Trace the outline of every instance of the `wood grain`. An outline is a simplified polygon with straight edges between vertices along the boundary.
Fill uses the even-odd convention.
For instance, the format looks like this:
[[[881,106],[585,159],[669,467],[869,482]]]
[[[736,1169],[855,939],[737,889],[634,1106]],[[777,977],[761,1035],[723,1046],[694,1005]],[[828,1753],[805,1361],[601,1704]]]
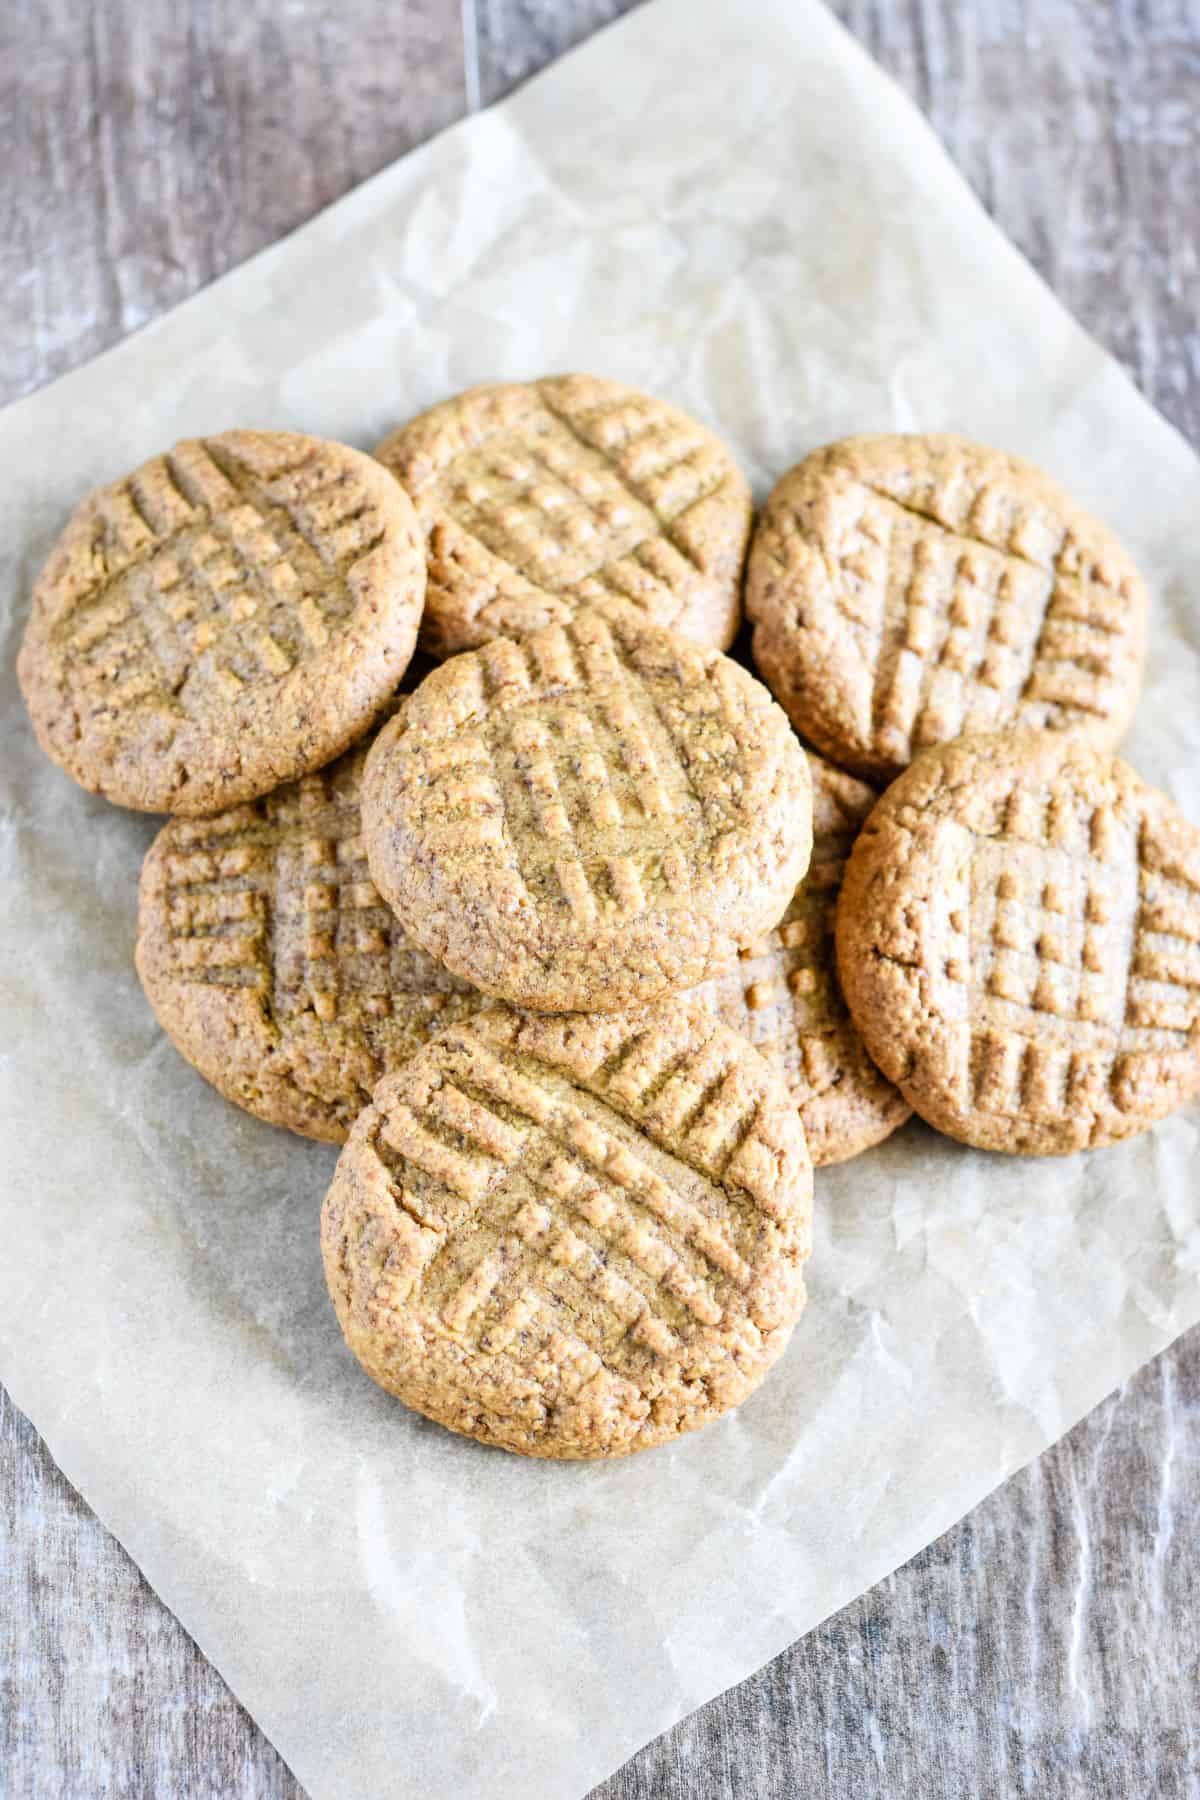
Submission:
[[[787,1800],[795,1796],[944,1800],[1016,1795],[1189,1800],[1200,1798],[1200,1575],[1193,1552],[1200,1520],[1200,1332],[1193,1332],[921,1556],[751,1678],[650,1746],[596,1792],[596,1800]],[[90,356],[269,242],[472,104],[492,99],[629,5],[622,0],[286,0],[8,0],[0,18],[0,399],[13,398]],[[1200,343],[1194,311],[1200,238],[1195,172],[1200,152],[1200,0],[839,0],[838,14],[923,107],[988,207],[1083,322],[1125,362],[1142,388],[1193,440],[1200,439]],[[301,1790],[218,1677],[59,1473],[27,1421],[0,1395],[0,1793],[4,1800],[297,1800]]]
[[[8,0],[0,9],[0,225],[0,392],[9,400],[96,354],[284,234],[465,111],[466,91],[459,17],[443,0],[407,0],[386,7],[369,0],[274,3],[250,0]]]
[[[592,33],[633,9],[638,0],[571,0],[567,5],[558,0],[473,0],[468,0],[468,13],[475,18],[474,48],[478,58],[478,86],[481,103],[490,104]],[[472,33],[468,28],[467,39],[468,57],[472,50]]]

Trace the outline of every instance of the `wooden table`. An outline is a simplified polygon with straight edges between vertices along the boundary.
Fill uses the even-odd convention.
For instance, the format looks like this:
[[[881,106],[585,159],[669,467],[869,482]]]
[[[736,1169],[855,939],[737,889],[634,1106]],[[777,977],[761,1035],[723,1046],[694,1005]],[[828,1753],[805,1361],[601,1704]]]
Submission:
[[[1200,1792],[1200,1332],[1191,1333],[925,1553],[743,1684],[643,1751],[598,1791],[603,1800],[782,1800],[786,1795],[978,1800],[986,1796],[1198,1797]],[[491,100],[632,2],[625,0],[308,0],[9,0],[0,10],[0,399],[14,398],[89,357],[249,255],[463,112]],[[838,0],[837,12],[924,109],[991,211],[1082,321],[1124,361],[1145,393],[1194,441],[1200,436],[1200,343],[1195,314],[1200,254],[1200,0]],[[7,1800],[276,1800],[301,1794],[288,1771],[178,1625],[56,1469],[34,1431],[0,1393],[0,1794]]]

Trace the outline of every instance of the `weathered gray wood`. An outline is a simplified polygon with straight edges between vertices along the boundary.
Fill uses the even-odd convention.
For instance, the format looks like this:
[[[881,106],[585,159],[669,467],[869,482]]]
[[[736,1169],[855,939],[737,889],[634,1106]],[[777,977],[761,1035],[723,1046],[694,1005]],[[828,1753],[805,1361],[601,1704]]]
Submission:
[[[233,0],[4,0],[0,14],[0,392],[9,400],[94,355],[273,241],[465,111],[466,97],[460,17],[453,0],[319,0],[318,4]]]
[[[1170,1351],[937,1544],[751,1679],[648,1748],[596,1792],[596,1800],[787,1800],[798,1795],[943,1800],[1016,1795],[1189,1800],[1200,1798],[1200,1577],[1194,1553],[1200,1514],[1200,1331]],[[9,0],[0,10],[0,395],[10,399],[91,355],[276,237],[477,100],[489,101],[630,3],[626,0],[465,0],[244,0]],[[839,14],[924,108],[987,205],[1063,297],[1185,433],[1200,439],[1200,341],[1194,320],[1200,233],[1195,176],[1200,148],[1200,0],[838,0]],[[0,1795],[5,1800],[297,1800],[300,1789],[216,1675],[55,1468],[33,1430],[0,1394]]]
[[[468,18],[475,20],[474,46],[469,26],[467,34],[468,58],[474,51],[478,59],[478,84],[481,103],[487,106],[595,31],[633,9],[638,0],[570,0],[566,5],[557,0],[467,0]]]
[[[1200,1586],[1195,1547],[1200,1501],[1200,1333],[1192,1333],[927,1551],[753,1677],[652,1744],[591,1797],[598,1800],[797,1800],[800,1795],[840,1800],[1010,1800],[1193,1800],[1200,1791],[1200,1645],[1196,1625]]]
[[[7,1800],[255,1800],[301,1800],[301,1791],[281,1760],[174,1618],[149,1589],[139,1572],[55,1467],[33,1429],[0,1388],[0,1794]]]

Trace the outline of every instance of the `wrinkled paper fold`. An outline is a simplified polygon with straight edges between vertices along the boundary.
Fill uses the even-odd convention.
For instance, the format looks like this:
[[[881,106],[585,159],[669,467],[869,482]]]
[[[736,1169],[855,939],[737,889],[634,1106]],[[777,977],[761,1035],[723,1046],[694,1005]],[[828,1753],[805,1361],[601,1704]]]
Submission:
[[[1196,1108],[1126,1147],[1047,1163],[970,1154],[914,1124],[877,1152],[820,1176],[810,1307],[782,1365],[740,1413],[674,1447],[609,1467],[544,1465],[481,1450],[417,1419],[374,1389],[343,1348],[321,1278],[316,1219],[334,1155],[240,1115],[179,1061],[144,1005],[132,966],[137,866],[155,825],[83,795],[38,755],[17,697],[12,664],[32,578],[79,493],[186,434],[240,424],[312,430],[369,446],[401,418],[470,381],[580,368],[643,385],[691,408],[731,442],[762,495],[777,474],[814,444],[856,429],[954,428],[1036,458],[1118,528],[1154,592],[1151,664],[1129,758],[1200,820],[1200,474],[1195,459],[989,224],[917,114],[813,0],[655,0],[504,104],[414,152],[307,227],[102,359],[0,415],[4,897],[0,1374],[74,1480],[318,1799],[573,1800],[653,1734],[739,1678],[930,1541],[1200,1314]]]

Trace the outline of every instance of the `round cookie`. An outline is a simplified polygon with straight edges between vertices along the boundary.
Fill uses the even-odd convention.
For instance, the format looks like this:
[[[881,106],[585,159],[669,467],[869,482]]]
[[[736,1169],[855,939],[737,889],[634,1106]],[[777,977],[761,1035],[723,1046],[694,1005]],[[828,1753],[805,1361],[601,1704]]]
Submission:
[[[18,665],[22,688],[41,747],[81,785],[127,807],[195,816],[247,800],[331,760],[364,732],[394,689],[413,652],[424,588],[424,552],[412,505],[374,460],[346,446],[295,434],[233,431],[181,443],[120,481],[93,492],[77,507],[36,585]]]
[[[925,1120],[945,1133],[985,1149],[1052,1154],[1101,1145],[1138,1133],[1200,1090],[1200,832],[1126,766],[1070,736],[1014,733],[963,740],[926,753],[884,794],[852,848],[837,915],[837,952],[843,992],[869,1052]]]
[[[646,625],[632,607],[616,604],[516,641],[499,639],[436,668],[374,740],[363,781],[364,836],[373,880],[412,937],[465,981],[514,1004],[549,1011],[613,1011],[707,980],[780,918],[807,866],[811,847],[811,793],[806,759],[783,714],[760,684],[728,658]]]
[[[411,495],[428,542],[428,603],[422,625],[422,647],[440,658],[502,635],[517,636],[572,617],[579,606],[621,595],[638,605],[649,620],[721,650],[733,642],[740,615],[740,582],[752,516],[750,489],[725,446],[697,421],[670,405],[606,379],[570,374],[523,383],[476,387],[440,404],[392,434],[375,451]]]
[[[810,1244],[812,1177],[799,1118],[781,1082],[744,1040],[697,1007],[673,1000],[623,1015],[530,1017],[497,1007],[447,1029],[378,1086],[343,1150],[322,1213],[322,1247],[328,1285],[347,1344],[372,1378],[412,1407],[457,1432],[523,1454],[560,1458],[613,1457],[659,1444],[712,1420],[750,1395],[785,1348],[804,1301],[802,1265]]]
[[[844,1161],[884,1140],[909,1118],[912,1109],[871,1060],[849,1016],[837,982],[833,919],[845,863],[856,834],[878,798],[874,790],[810,752],[808,757],[813,789],[813,852],[809,868],[779,924],[742,951],[738,965],[690,994],[751,1040],[784,1079],[802,1118],[811,1159],[816,1167]]]
[[[923,749],[957,736],[1009,727],[1082,730],[1100,748],[1116,745],[1129,723],[1141,683],[1147,601],[1143,582],[1116,538],[1040,471],[1016,458],[951,435],[853,437],[818,451],[787,473],[776,486],[759,521],[748,564],[746,598],[756,665],[798,729],[839,765],[877,782],[888,782]]]
[[[144,860],[139,896],[137,967],[148,1000],[176,1048],[229,1099],[268,1122],[327,1141],[341,1142],[382,1074],[414,1053],[436,1028],[490,1005],[410,941],[371,883],[362,846],[359,789],[365,748],[357,748],[327,767],[256,801],[199,821],[173,820],[157,835]]]

